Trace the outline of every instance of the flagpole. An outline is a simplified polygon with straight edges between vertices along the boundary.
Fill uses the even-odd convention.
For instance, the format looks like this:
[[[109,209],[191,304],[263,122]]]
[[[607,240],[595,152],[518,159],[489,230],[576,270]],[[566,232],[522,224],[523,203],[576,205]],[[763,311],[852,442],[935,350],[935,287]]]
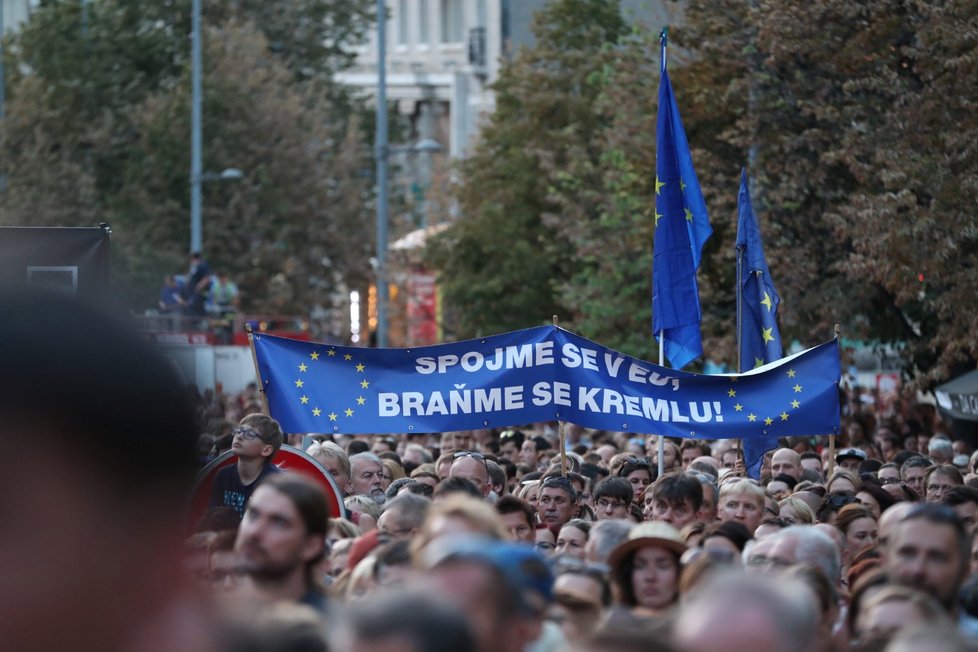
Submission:
[[[254,344],[254,336],[251,324],[246,322],[245,327],[256,375],[258,379],[258,388],[262,398],[265,410],[264,411],[266,415],[270,415],[268,400],[264,387],[264,381],[262,380]]]
[[[567,460],[566,449],[565,426],[565,422],[558,419],[559,446],[560,448],[560,462],[561,476],[567,477]],[[552,318],[554,328],[559,328],[559,320],[558,315],[554,314]]]
[[[834,471],[835,463],[836,436],[834,433],[829,435],[829,461],[828,474],[826,480],[830,480]],[[834,324],[834,334],[837,344],[840,341],[841,327],[839,323]],[[841,347],[839,347],[840,357],[841,360]]]
[[[737,330],[736,340],[737,344],[737,369],[738,373],[743,373],[742,347],[743,315],[743,289],[742,278],[743,257],[746,250],[746,246],[737,246],[736,291],[736,308]],[[734,444],[735,450],[741,451],[741,457],[743,457],[743,443],[741,439],[737,437]]]
[[[664,471],[664,435],[658,435],[657,456],[657,479],[663,475]],[[664,334],[660,333],[659,340],[659,365],[664,367]]]

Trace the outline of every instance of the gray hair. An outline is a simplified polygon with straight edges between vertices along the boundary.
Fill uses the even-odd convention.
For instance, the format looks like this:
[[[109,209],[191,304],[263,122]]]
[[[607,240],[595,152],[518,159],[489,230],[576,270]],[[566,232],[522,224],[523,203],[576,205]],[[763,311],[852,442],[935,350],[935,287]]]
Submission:
[[[675,639],[681,649],[685,640],[702,633],[705,628],[716,628],[716,633],[711,636],[718,644],[721,637],[736,637],[735,623],[764,621],[772,637],[773,649],[784,652],[809,649],[816,636],[819,614],[814,595],[802,582],[789,578],[780,578],[776,582],[767,577],[730,572],[708,578],[687,595],[681,604],[674,625]]]
[[[793,537],[797,540],[796,558],[797,564],[807,564],[815,567],[822,571],[830,582],[834,584],[838,583],[841,575],[841,561],[839,549],[835,541],[826,533],[813,526],[805,525],[795,525],[785,528],[773,536],[785,539]]]
[[[626,541],[632,528],[632,523],[626,520],[618,519],[595,521],[588,536],[588,541],[593,543],[595,551],[600,558],[602,563],[606,562],[611,553],[617,546]]]
[[[425,497],[410,493],[406,493],[397,496],[388,502],[383,509],[383,514],[396,509],[396,515],[397,521],[401,527],[420,528],[424,521],[431,504],[431,501]]]
[[[383,464],[380,457],[370,452],[365,452],[367,451],[353,455],[349,459],[351,469],[358,463],[365,460],[375,463],[383,468]]]

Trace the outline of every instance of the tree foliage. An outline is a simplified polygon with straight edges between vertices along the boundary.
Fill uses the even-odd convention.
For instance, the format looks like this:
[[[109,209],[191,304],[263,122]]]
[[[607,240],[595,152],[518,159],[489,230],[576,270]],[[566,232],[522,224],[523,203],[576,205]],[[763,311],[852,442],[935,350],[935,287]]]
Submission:
[[[304,311],[314,304],[327,305],[335,287],[365,283],[371,250],[369,152],[354,106],[331,76],[350,62],[350,46],[359,41],[371,19],[369,0],[300,0],[279,3],[227,2],[206,3],[203,34],[203,104],[204,170],[216,171],[233,166],[246,172],[243,181],[204,183],[204,251],[214,266],[227,269],[242,287],[246,309],[258,311]],[[107,0],[89,4],[84,22],[77,2],[45,2],[11,42],[9,99],[2,151],[8,191],[0,197],[3,224],[77,226],[105,221],[112,225],[116,276],[134,305],[153,305],[162,274],[183,271],[189,234],[190,88],[189,54],[190,2],[143,3],[132,0]]]
[[[711,358],[734,364],[736,191],[741,166],[749,165],[769,264],[783,302],[780,314],[782,336],[809,344],[829,338],[833,323],[842,323],[844,335],[896,343],[906,352],[908,368],[924,382],[947,376],[955,364],[973,364],[978,352],[976,169],[976,129],[972,115],[978,94],[972,73],[978,39],[976,1],[927,3],[905,0],[778,2],[771,0],[690,0],[683,25],[672,33],[671,75],[714,229],[699,273],[705,349]],[[652,34],[616,32],[581,59],[577,78],[566,67],[580,24],[569,17],[575,10],[613,17],[616,2],[566,1],[558,13],[542,13],[536,29],[567,34],[565,51],[553,49],[560,36],[550,36],[507,66],[501,77],[498,108],[476,155],[463,167],[459,195],[463,217],[447,234],[452,249],[440,258],[449,300],[461,314],[462,335],[540,323],[549,308],[559,309],[572,329],[633,354],[654,358],[649,312],[658,51]],[[529,250],[538,254],[528,265],[515,265]],[[539,110],[549,102],[566,102],[566,109]]]

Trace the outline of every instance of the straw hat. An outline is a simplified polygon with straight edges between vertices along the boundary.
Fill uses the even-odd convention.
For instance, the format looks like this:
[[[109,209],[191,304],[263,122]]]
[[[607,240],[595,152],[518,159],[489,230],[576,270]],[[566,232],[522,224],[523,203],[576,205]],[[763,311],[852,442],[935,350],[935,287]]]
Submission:
[[[608,563],[612,568],[616,567],[627,557],[635,551],[645,547],[660,547],[674,552],[679,557],[688,549],[683,537],[678,530],[667,523],[654,521],[639,524],[632,529],[627,540],[615,548],[609,556]]]

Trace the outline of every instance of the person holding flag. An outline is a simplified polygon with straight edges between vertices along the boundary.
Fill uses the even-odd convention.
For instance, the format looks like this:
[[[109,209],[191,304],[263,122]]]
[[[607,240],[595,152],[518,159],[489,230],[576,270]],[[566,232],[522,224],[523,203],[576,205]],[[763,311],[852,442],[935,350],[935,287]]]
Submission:
[[[782,355],[781,339],[776,319],[780,299],[777,293],[764,255],[760,230],[752,207],[746,171],[743,169],[738,197],[738,230],[736,243],[738,288],[737,294],[738,371],[742,373],[780,359]],[[763,457],[766,452],[778,447],[777,437],[747,438],[743,441],[745,466],[750,477],[758,478]]]

